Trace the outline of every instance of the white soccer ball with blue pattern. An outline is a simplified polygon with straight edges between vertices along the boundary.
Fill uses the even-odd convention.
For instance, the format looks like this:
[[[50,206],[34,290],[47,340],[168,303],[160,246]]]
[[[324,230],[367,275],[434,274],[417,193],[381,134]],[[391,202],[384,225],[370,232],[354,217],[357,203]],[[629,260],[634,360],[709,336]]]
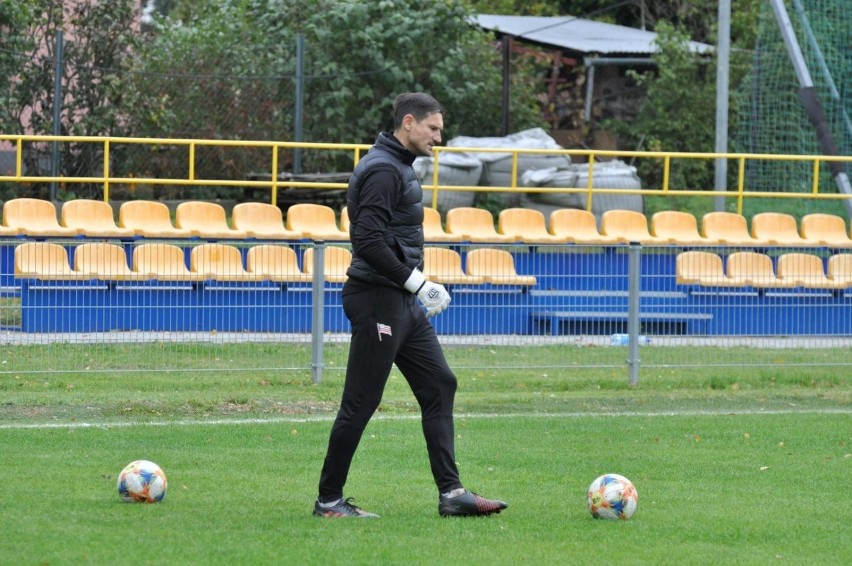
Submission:
[[[638,504],[638,493],[633,483],[625,477],[617,474],[605,474],[595,479],[589,487],[587,493],[587,507],[594,518],[598,519],[621,520],[629,520],[635,512]]]
[[[117,485],[119,496],[127,502],[156,503],[162,501],[166,493],[168,483],[165,473],[157,464],[146,460],[138,460],[130,463],[119,474]]]

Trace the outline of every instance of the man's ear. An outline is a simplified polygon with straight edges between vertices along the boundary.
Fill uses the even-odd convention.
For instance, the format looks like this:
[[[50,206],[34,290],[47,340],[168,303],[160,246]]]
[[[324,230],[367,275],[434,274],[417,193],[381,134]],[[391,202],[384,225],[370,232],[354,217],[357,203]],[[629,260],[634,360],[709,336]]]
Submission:
[[[409,114],[407,114],[403,119],[403,127],[406,131],[410,131],[415,121],[416,121],[413,115]]]

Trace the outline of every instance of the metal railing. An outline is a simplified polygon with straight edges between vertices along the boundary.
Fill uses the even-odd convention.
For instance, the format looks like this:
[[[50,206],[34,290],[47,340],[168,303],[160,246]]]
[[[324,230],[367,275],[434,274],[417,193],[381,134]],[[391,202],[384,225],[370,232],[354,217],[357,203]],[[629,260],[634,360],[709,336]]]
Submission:
[[[424,190],[432,190],[432,205],[436,206],[440,191],[496,192],[535,193],[546,189],[520,186],[518,175],[518,160],[521,155],[563,155],[575,160],[579,157],[588,161],[588,181],[586,187],[547,187],[547,193],[586,194],[586,208],[591,211],[594,196],[605,190],[610,194],[630,194],[646,196],[691,196],[715,198],[720,196],[736,199],[736,212],[742,213],[744,200],[748,198],[767,198],[844,200],[852,199],[852,195],[820,191],[822,165],[833,162],[852,163],[852,156],[815,156],[738,153],[649,152],[569,149],[565,150],[456,147],[434,147],[434,166],[431,184],[423,183]],[[302,149],[352,152],[352,167],[371,146],[366,144],[287,142],[282,141],[203,140],[199,139],[98,137],[94,136],[0,135],[0,142],[12,143],[15,153],[15,170],[12,175],[0,175],[0,182],[31,183],[100,184],[103,189],[103,199],[109,202],[111,184],[140,185],[213,186],[270,189],[270,202],[277,203],[278,189],[294,187],[312,189],[346,189],[346,183],[305,180],[282,180],[279,155],[282,150]],[[25,144],[58,144],[74,142],[99,144],[103,153],[101,175],[78,176],[23,174]],[[439,167],[442,153],[502,153],[512,158],[511,175],[512,181],[509,187],[444,185],[439,184]],[[186,175],[182,177],[163,178],[111,175],[112,149],[119,144],[141,144],[153,146],[177,146],[186,148]],[[262,148],[269,151],[269,179],[221,179],[199,178],[195,172],[196,149],[203,146]],[[594,187],[595,162],[600,158],[647,159],[660,160],[661,186],[654,188],[631,189]],[[681,160],[734,160],[737,164],[736,186],[723,192],[705,188],[671,187],[670,180],[672,161]],[[778,191],[748,191],[746,180],[746,164],[750,161],[790,161],[810,164],[809,193],[789,191],[780,186]]]

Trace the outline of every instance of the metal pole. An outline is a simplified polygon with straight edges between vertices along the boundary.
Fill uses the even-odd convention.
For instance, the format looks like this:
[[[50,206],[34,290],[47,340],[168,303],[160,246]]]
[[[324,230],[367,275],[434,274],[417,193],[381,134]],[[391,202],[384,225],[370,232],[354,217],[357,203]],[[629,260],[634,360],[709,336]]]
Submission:
[[[638,384],[638,373],[640,362],[639,354],[640,306],[640,293],[641,245],[635,241],[629,245],[628,298],[628,353],[627,364],[629,385],[634,386]]]
[[[298,34],[296,40],[296,74],[295,87],[294,132],[294,141],[298,143],[302,142],[303,110],[304,78],[304,60],[305,40],[303,34]],[[301,174],[301,148],[296,147],[294,151],[293,168],[293,174]]]
[[[810,74],[787,12],[782,0],[770,0],[770,4],[774,11],[780,30],[783,39],[801,87],[813,87],[813,82]]]
[[[57,30],[55,36],[55,54],[54,77],[53,110],[53,118],[52,131],[53,135],[57,136],[61,134],[62,85],[64,46],[62,30]],[[55,178],[59,176],[60,162],[59,140],[53,140],[51,150],[51,176]],[[49,193],[51,201],[57,201],[57,183],[55,180],[50,183]]]
[[[509,107],[510,95],[510,60],[512,37],[505,34],[502,38],[502,106],[503,113],[502,122],[502,135],[505,136],[509,134],[510,124],[510,111]]]
[[[717,43],[716,115],[715,150],[718,153],[728,153],[728,141],[729,85],[730,49],[731,0],[719,0],[718,19],[719,31]],[[715,190],[724,194],[727,190],[727,159],[719,157],[715,161]],[[725,197],[721,195],[715,198],[715,211],[725,211]]]
[[[585,120],[587,123],[591,121],[592,111],[592,105],[594,93],[595,72],[596,68],[594,62],[587,60],[586,64],[587,66],[586,91],[585,95],[584,116]]]
[[[313,263],[312,302],[312,337],[311,341],[312,355],[311,369],[313,382],[318,384],[322,381],[323,365],[324,305],[324,254],[326,245],[324,241],[315,242]]]

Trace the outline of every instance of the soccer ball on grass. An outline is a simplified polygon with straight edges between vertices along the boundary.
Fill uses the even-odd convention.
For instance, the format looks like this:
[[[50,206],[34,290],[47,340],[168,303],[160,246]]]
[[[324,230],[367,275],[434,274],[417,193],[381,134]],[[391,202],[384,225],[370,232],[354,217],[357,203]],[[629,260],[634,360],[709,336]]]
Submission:
[[[628,520],[633,516],[638,504],[638,494],[635,487],[631,481],[625,477],[617,474],[605,474],[595,479],[589,487],[587,493],[587,507],[595,519]]]
[[[125,467],[118,476],[117,487],[119,495],[125,502],[157,503],[163,500],[167,489],[167,478],[162,469],[155,463],[145,460],[138,460],[132,462]]]

